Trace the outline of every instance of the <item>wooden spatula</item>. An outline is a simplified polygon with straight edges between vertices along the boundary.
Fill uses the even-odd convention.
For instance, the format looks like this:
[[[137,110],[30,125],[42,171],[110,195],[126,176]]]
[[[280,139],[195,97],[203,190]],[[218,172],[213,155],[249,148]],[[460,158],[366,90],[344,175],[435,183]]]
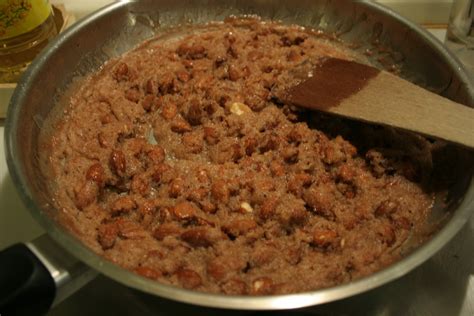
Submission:
[[[329,58],[324,60],[308,73],[308,77],[304,79],[298,84],[287,89],[284,95],[279,97],[285,102],[309,109],[327,112],[358,120],[391,126],[456,143],[474,149],[474,109],[470,108],[428,91],[392,74],[360,63],[333,58]]]

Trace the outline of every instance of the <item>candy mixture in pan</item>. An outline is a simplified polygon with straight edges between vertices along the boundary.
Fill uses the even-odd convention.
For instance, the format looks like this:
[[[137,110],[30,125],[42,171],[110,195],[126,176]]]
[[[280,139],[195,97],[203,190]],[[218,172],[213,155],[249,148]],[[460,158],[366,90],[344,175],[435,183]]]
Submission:
[[[108,62],[100,71],[85,80],[73,93],[60,119],[54,120],[52,132],[47,135],[44,169],[52,181],[51,190],[63,224],[94,251],[117,264],[158,282],[206,292],[255,295],[300,292],[341,284],[377,271],[400,258],[402,246],[412,232],[423,224],[431,207],[431,197],[421,189],[418,165],[408,157],[391,156],[375,147],[359,149],[340,135],[329,135],[319,129],[313,113],[303,112],[281,103],[275,98],[274,91],[289,71],[305,62],[315,62],[325,56],[354,59],[353,51],[301,28],[251,19],[229,19],[221,23],[209,24],[186,36],[150,41],[121,57]]]

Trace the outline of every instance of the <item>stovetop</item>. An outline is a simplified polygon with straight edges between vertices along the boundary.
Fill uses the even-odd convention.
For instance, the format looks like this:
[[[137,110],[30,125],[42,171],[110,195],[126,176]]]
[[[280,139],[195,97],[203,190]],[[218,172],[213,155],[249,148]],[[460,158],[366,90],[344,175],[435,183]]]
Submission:
[[[99,277],[51,311],[48,315],[54,316],[67,315],[114,315],[118,316],[125,315],[204,315],[208,316],[217,315],[288,315],[303,316],[316,315],[320,316],[327,315],[335,316],[352,315],[382,315],[386,316],[397,315],[413,316],[426,315],[474,315],[474,256],[472,255],[474,242],[474,216],[458,235],[441,251],[414,271],[395,281],[371,291],[351,298],[320,306],[293,311],[269,312],[257,312],[220,310],[197,307],[145,295],[130,289],[103,276]]]
[[[97,315],[207,315],[328,315],[408,315],[474,315],[474,216],[469,221],[456,237],[437,254],[419,267],[401,278],[388,284],[360,295],[325,305],[293,311],[271,312],[258,312],[221,310],[198,307],[149,296],[130,289],[104,276],[99,276],[87,285],[50,311],[48,315],[54,316]],[[7,170],[4,149],[4,124],[0,121],[0,249],[17,242],[30,240],[42,234],[43,230],[36,224],[20,201]],[[444,30],[433,30],[432,33],[440,39],[444,38]]]

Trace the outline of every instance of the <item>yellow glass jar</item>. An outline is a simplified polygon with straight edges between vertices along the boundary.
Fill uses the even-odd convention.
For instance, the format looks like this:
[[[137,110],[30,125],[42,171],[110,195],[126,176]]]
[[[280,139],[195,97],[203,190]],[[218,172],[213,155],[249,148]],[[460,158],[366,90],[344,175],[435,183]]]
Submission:
[[[26,67],[49,41],[53,37],[57,34],[52,8],[48,0],[0,0],[0,83],[15,82]]]

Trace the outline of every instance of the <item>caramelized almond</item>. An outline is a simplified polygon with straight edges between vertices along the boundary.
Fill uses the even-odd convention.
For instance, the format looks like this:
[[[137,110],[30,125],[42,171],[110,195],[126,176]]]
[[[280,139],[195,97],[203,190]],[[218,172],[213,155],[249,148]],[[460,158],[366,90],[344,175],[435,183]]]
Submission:
[[[181,202],[177,204],[172,209],[173,214],[177,219],[182,220],[187,220],[195,217],[197,212],[197,208],[192,203],[188,202]]]
[[[200,275],[195,271],[191,269],[181,268],[183,269],[179,269],[176,273],[179,281],[184,288],[189,289],[193,289],[201,285],[202,284],[202,280]]]

